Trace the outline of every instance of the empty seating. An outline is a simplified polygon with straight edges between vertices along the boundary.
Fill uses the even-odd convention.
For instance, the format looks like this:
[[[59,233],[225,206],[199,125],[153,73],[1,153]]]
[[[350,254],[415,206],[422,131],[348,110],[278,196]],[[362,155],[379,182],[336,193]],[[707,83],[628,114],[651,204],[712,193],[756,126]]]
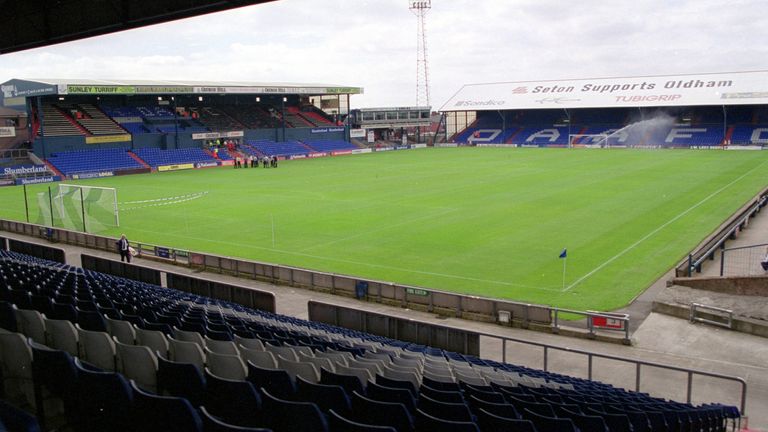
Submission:
[[[79,150],[55,153],[48,157],[48,161],[64,174],[69,175],[86,172],[109,171],[113,171],[142,168],[142,165],[136,160],[130,156],[127,149],[113,148],[107,149]]]

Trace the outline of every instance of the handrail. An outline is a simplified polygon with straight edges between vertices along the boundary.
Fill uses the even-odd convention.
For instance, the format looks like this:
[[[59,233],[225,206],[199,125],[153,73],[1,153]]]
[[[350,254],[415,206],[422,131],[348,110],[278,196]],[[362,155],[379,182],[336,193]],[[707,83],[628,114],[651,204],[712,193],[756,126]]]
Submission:
[[[624,357],[579,349],[559,346],[546,343],[528,340],[485,332],[465,329],[460,329],[467,333],[502,341],[502,362],[507,363],[507,343],[511,342],[543,348],[543,370],[548,371],[548,359],[550,350],[554,350],[587,356],[588,364],[588,379],[592,381],[593,371],[593,358],[600,358],[627,363],[635,365],[635,391],[640,392],[641,374],[641,367],[645,366],[687,373],[686,403],[690,403],[692,399],[693,381],[693,376],[697,375],[737,382],[741,385],[740,408],[741,415],[745,415],[747,389],[748,383],[741,377],[669,365],[650,361],[631,359]],[[441,329],[450,330],[456,328],[449,325],[427,322],[412,318],[404,318],[411,322],[422,324]],[[345,308],[344,306],[332,305],[332,306]],[[314,302],[320,304],[325,304],[320,302]]]
[[[711,256],[718,247],[723,248],[725,243],[728,238],[735,233],[736,229],[742,225],[760,209],[768,203],[768,188],[766,188],[757,195],[757,200],[751,205],[745,208],[724,227],[695,249],[689,253],[687,257],[675,267],[676,271],[676,276],[692,276],[693,272],[704,262],[704,260]]]

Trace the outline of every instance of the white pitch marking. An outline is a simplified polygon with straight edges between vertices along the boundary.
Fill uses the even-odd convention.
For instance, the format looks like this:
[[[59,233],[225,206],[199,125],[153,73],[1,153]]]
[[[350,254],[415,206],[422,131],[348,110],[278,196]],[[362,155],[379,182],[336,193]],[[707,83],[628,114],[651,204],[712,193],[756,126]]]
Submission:
[[[700,201],[649,233],[622,251],[612,257],[588,273],[581,277],[561,291],[565,293],[609,264],[633,249],[637,246],[669,225],[673,223],[721,192],[742,179],[766,163],[765,161],[760,164],[721,188],[717,190]]]

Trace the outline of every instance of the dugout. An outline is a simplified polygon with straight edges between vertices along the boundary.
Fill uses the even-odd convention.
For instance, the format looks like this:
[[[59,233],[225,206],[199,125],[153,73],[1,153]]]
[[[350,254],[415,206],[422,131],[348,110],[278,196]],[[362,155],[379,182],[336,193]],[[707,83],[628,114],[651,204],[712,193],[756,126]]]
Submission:
[[[58,152],[99,148],[129,148],[156,147],[166,149],[201,147],[207,139],[225,137],[248,140],[292,141],[349,140],[348,116],[351,96],[364,93],[361,87],[333,84],[184,81],[57,79],[36,80],[13,79],[1,84],[0,106],[26,113],[27,120],[20,134],[30,141],[36,155],[43,158]]]

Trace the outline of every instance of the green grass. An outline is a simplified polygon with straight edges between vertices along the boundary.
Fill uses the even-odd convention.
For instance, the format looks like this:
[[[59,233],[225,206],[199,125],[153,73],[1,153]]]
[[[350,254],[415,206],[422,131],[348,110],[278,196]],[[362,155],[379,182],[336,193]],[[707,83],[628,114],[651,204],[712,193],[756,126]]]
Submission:
[[[117,187],[120,203],[208,192],[197,199],[168,205],[121,204],[121,227],[108,234],[126,233],[131,240],[471,294],[582,309],[610,310],[624,306],[671,267],[766,185],[767,152],[664,150],[468,149],[433,149],[283,162],[278,169],[242,169],[223,168],[118,177],[78,182],[82,184]],[[22,188],[1,188],[0,193],[0,217],[24,220]],[[565,246],[568,250],[565,287],[563,291],[563,260],[557,257]],[[48,185],[29,186],[30,196]]]

